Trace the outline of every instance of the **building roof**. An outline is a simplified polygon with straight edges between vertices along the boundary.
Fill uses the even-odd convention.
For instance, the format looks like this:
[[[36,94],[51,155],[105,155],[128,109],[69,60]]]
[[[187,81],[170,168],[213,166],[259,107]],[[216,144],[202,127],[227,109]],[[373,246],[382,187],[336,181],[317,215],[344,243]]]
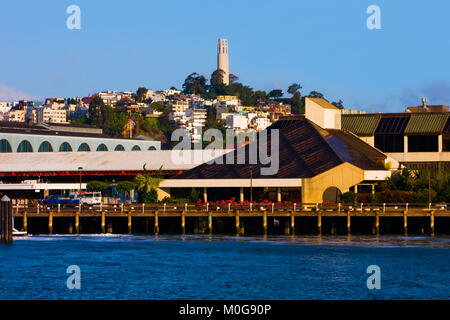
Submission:
[[[87,172],[94,171],[98,172],[133,171],[142,171],[145,163],[147,170],[157,170],[162,166],[162,171],[182,171],[191,169],[212,158],[206,151],[198,150],[177,151],[167,150],[154,150],[152,151],[133,151],[111,152],[61,152],[39,153],[0,153],[0,175],[5,175],[6,173],[47,172],[77,172],[79,167],[83,167],[82,172]],[[228,150],[216,150],[216,156],[224,154]],[[185,159],[189,159],[189,161],[181,161]],[[194,159],[200,159],[200,161],[194,161]]]
[[[402,115],[394,115],[386,117],[382,117],[379,122],[379,123],[375,132],[377,134],[403,134],[406,127],[410,118],[409,119],[409,115],[405,115],[401,114]]]
[[[449,113],[432,113],[428,114],[424,113],[412,113],[409,121],[404,131],[405,135],[424,134],[434,134],[438,135],[442,133],[449,117]]]
[[[279,129],[279,171],[273,176],[263,176],[260,169],[265,166],[259,164],[237,164],[237,153],[234,152],[234,164],[226,164],[226,157],[222,156],[222,164],[203,164],[193,169],[176,176],[172,179],[236,179],[250,178],[250,171],[253,178],[310,178],[329,170],[343,163],[348,162],[364,170],[385,170],[382,163],[386,156],[376,149],[367,144],[351,133],[340,130],[323,129],[303,117],[290,120],[286,119],[278,121],[268,128],[267,150],[271,150],[271,135],[273,129]],[[249,145],[245,146],[246,163],[249,163]]]
[[[318,98],[306,97],[306,99],[308,99],[314,102],[319,105],[323,108],[328,109],[335,109],[340,110],[339,108],[333,105],[326,100],[322,98]]]
[[[381,114],[377,114],[365,115],[358,114],[354,115],[343,115],[341,119],[341,124],[342,128],[351,132],[359,136],[373,136],[381,118]]]

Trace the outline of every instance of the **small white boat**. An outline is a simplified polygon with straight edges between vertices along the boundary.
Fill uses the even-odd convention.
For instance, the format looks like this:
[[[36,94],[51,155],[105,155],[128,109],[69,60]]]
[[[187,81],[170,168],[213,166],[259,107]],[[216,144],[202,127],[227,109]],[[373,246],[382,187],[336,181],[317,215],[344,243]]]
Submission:
[[[17,229],[13,228],[13,236],[27,236],[27,231],[18,231]]]

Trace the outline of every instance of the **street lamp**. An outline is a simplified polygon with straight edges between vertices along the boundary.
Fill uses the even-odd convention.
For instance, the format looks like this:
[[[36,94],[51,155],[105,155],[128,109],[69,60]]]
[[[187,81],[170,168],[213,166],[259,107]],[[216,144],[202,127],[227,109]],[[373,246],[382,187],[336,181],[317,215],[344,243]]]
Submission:
[[[83,167],[78,167],[79,173],[79,182],[80,184],[79,189],[79,193],[81,193],[82,188],[81,183],[82,185],[82,171],[80,170],[83,170]]]

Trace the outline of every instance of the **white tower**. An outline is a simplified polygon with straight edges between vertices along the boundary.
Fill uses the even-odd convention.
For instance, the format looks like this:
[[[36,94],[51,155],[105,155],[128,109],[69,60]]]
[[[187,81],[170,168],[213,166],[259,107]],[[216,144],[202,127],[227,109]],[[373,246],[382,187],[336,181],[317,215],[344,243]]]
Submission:
[[[218,42],[218,60],[217,69],[220,69],[224,71],[224,84],[228,85],[229,83],[229,63],[228,44],[228,40],[226,39],[219,39]]]

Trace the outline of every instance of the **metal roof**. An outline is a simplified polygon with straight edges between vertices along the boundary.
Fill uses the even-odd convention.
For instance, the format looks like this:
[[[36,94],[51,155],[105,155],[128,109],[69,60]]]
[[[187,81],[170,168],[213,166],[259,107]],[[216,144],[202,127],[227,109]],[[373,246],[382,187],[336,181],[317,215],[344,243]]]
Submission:
[[[351,132],[359,136],[373,136],[378,125],[380,120],[381,116],[380,114],[372,114],[370,115],[343,115],[341,123],[342,128]]]
[[[409,121],[404,131],[405,135],[416,135],[434,134],[438,135],[442,133],[448,119],[448,113],[441,113],[443,114],[435,113],[424,113],[416,114],[412,113]]]
[[[400,116],[396,116],[382,117],[379,122],[379,123],[375,132],[377,134],[398,134],[403,135],[405,129],[408,123],[409,119],[409,115],[402,115]]]
[[[61,152],[39,153],[0,153],[0,173],[15,172],[54,172],[58,171],[65,172],[77,172],[79,167],[83,167],[82,172],[95,171],[142,171],[145,163],[147,170],[158,170],[162,165],[162,170],[189,170],[205,162],[222,155],[231,150],[225,150],[221,149],[215,151],[214,155],[209,154],[210,150],[164,150],[142,151],[102,152]]]

